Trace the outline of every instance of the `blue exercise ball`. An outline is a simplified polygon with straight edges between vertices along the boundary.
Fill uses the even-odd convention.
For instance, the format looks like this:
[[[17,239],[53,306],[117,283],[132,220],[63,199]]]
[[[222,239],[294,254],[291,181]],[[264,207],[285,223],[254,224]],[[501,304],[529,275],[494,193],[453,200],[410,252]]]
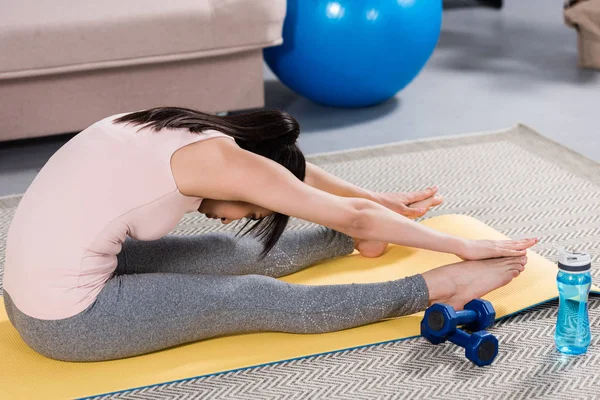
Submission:
[[[442,0],[288,0],[286,17],[283,29],[283,45],[264,49],[264,57],[271,70],[284,84],[297,93],[315,102],[330,106],[351,108],[369,106],[382,102],[392,97],[414,79],[428,60],[436,45],[440,34],[442,15]]]

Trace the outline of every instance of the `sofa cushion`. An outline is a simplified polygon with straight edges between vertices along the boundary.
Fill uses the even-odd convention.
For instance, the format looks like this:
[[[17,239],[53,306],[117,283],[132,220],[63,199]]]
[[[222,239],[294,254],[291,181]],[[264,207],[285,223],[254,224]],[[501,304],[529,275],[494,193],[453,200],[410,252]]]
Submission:
[[[56,0],[50,1],[21,0],[4,2],[0,16],[0,80],[113,67],[191,59],[231,53],[279,44],[286,10],[286,0],[101,0]]]

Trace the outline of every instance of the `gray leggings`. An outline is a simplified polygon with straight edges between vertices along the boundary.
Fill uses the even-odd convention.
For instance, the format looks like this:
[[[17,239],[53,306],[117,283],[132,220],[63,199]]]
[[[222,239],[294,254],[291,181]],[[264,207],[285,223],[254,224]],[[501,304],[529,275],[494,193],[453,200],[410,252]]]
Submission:
[[[252,238],[237,238],[229,234],[213,233],[194,236],[170,236],[151,242],[127,240],[120,255],[116,274],[106,284],[93,304],[77,315],[61,320],[42,320],[30,317],[19,311],[12,302],[9,294],[5,292],[5,302],[9,318],[27,344],[36,351],[50,358],[67,361],[102,361],[139,355],[216,336],[262,331],[305,333],[319,333],[340,330],[374,322],[384,318],[405,315],[424,310],[428,303],[428,289],[421,275],[384,283],[311,286],[285,283],[274,278],[293,273],[319,261],[353,252],[353,240],[346,235],[321,227],[307,230],[286,231],[276,246],[264,260],[258,260],[262,246]]]

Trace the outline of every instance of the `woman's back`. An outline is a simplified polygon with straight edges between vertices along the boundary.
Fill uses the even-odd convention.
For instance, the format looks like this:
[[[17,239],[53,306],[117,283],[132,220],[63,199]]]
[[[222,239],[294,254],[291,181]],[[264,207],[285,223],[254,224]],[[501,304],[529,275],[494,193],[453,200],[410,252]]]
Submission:
[[[171,156],[179,148],[201,140],[224,135],[216,131],[194,134],[185,129],[165,129],[159,132],[111,122],[118,116],[113,116],[100,121],[78,134],[53,155],[26,192],[18,208],[9,231],[7,246],[4,285],[17,306],[28,315],[42,319],[59,319],[75,315],[91,304],[116,267],[116,258],[127,235],[140,240],[154,240],[166,235],[178,222],[184,213],[196,210],[202,199],[182,195],[177,189],[170,167]]]

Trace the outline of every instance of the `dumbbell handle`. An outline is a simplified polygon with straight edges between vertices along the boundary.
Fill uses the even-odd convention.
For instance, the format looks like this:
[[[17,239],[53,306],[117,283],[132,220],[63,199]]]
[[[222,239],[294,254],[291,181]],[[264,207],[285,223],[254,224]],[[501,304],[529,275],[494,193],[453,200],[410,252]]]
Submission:
[[[456,329],[456,331],[448,337],[448,340],[453,343],[461,347],[466,348],[469,342],[470,336],[470,335],[460,329]]]
[[[456,321],[456,326],[464,325],[470,323],[474,321],[479,317],[478,313],[472,310],[463,310],[461,311],[456,311],[457,318]]]

